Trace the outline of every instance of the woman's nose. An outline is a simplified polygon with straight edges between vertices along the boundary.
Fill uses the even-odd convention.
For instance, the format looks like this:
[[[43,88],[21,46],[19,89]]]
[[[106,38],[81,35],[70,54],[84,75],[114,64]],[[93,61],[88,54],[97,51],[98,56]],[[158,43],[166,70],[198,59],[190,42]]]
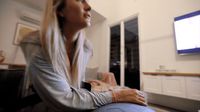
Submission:
[[[84,8],[86,11],[90,11],[91,9],[91,7],[87,1],[86,0],[84,7]]]

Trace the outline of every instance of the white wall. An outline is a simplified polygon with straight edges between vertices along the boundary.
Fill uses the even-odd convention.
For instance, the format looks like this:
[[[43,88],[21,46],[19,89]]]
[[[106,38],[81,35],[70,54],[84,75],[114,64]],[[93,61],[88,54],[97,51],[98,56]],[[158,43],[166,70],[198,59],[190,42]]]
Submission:
[[[159,65],[164,65],[168,69],[175,69],[179,72],[195,72],[200,73],[200,55],[193,55],[181,56],[176,53],[174,36],[173,27],[173,21],[174,17],[182,15],[190,12],[195,11],[200,9],[200,0],[153,0],[149,1],[143,0],[111,0],[107,1],[101,0],[102,1],[96,0],[89,1],[93,8],[107,18],[107,24],[112,25],[117,23],[121,20],[125,19],[138,14],[139,24],[140,48],[140,57],[141,71],[155,71],[155,69],[158,69]],[[104,58],[98,58],[105,64],[109,57]],[[107,39],[103,42],[109,42],[109,38],[105,38]],[[107,33],[107,37],[109,37],[109,33]],[[103,48],[109,48],[109,43],[107,47]],[[110,52],[106,52],[107,54]],[[108,56],[110,55],[105,55]]]
[[[140,12],[140,27],[141,53],[143,69],[142,71],[153,71],[158,68],[159,65],[164,65],[168,69],[176,69],[178,73],[179,72],[195,72],[199,73],[200,71],[200,55],[181,56],[176,54],[175,42],[173,28],[173,21],[174,17],[178,16],[194,11],[199,10],[200,2],[200,1],[193,0],[187,1],[189,0],[167,0],[169,1],[161,0],[154,0],[149,3],[149,4],[139,8]],[[139,3],[144,5],[144,2]]]
[[[103,33],[107,33],[102,43],[98,43],[99,46],[105,45],[105,47],[101,47],[102,51],[98,52],[100,54],[106,51],[106,57],[102,58],[101,57],[97,57],[98,62],[104,63],[100,65],[108,66],[106,61],[109,60],[109,51],[110,47],[109,43],[110,39],[109,32],[109,27],[117,23],[120,23],[121,20],[126,20],[127,18],[134,17],[138,14],[139,30],[140,52],[140,66],[141,72],[153,72],[158,69],[159,65],[164,65],[166,69],[176,69],[177,72],[183,72],[200,73],[200,54],[196,55],[184,55],[186,56],[177,55],[175,45],[174,33],[173,28],[173,21],[175,17],[195,11],[200,9],[200,1],[198,0],[139,0],[91,0],[90,2],[93,8],[101,14],[106,17],[107,21],[106,22],[108,29]],[[154,95],[157,97],[148,96],[154,99],[153,103],[157,103],[158,104],[167,106],[178,109],[187,110],[194,107],[194,105],[199,105],[199,102],[184,100],[186,99],[177,100],[177,98],[165,96],[160,96]],[[167,105],[165,101],[169,99],[173,99],[168,102]],[[141,89],[142,87],[142,76],[141,78]],[[91,32],[95,29],[93,29],[89,32]],[[181,103],[181,105],[177,105]]]
[[[102,70],[108,71],[109,63],[109,25],[113,25],[121,20],[125,19],[137,14],[139,15],[139,23],[140,45],[140,51],[141,71],[155,71],[159,65],[163,65],[170,69],[175,69],[179,72],[200,72],[200,55],[195,55],[181,56],[176,54],[175,47],[173,29],[173,18],[180,15],[197,10],[199,10],[200,2],[199,0],[153,0],[149,1],[143,0],[111,0],[107,1],[101,0],[91,0],[90,2],[93,8],[98,12],[104,16],[108,20],[102,22],[95,26],[97,28],[91,28],[94,32],[91,36],[98,40],[93,40],[96,47],[95,48],[94,55],[97,54],[94,58],[93,64],[98,63]],[[15,2],[11,0],[1,0],[0,7],[0,44],[0,48],[6,52],[6,58],[5,62],[12,63],[14,60],[17,47],[13,44],[13,40],[15,33],[16,24],[19,22],[28,24],[30,24],[26,22],[19,19],[20,12],[25,11],[39,15],[41,15],[41,12],[35,10]],[[96,34],[94,30],[98,28],[96,31]],[[23,63],[23,61],[18,61]]]
[[[31,26],[37,27],[36,25],[28,23],[28,22],[22,20],[21,21],[19,17],[20,17],[21,12],[27,12],[36,15],[40,16],[41,14],[41,12],[30,8],[18,3],[13,0],[1,0],[0,3],[0,49],[5,51],[6,57],[6,58],[5,62],[8,63],[25,64],[25,61],[22,53],[19,48],[15,45],[13,45],[13,42],[15,34],[16,27],[17,23],[23,23],[29,25],[33,25]],[[16,60],[14,59],[17,58]]]
[[[109,53],[108,55],[109,49],[109,41],[107,41],[107,38],[109,38],[107,34],[109,33],[108,30],[109,30],[107,26],[107,22],[104,20],[102,21],[101,21],[92,26],[87,28],[86,31],[86,35],[91,42],[92,42],[93,46],[93,55],[88,65],[88,67],[92,67],[91,68],[95,67],[99,67],[99,71],[110,71],[108,70],[109,68],[109,58],[106,57],[109,57]],[[103,62],[102,60],[103,58]]]

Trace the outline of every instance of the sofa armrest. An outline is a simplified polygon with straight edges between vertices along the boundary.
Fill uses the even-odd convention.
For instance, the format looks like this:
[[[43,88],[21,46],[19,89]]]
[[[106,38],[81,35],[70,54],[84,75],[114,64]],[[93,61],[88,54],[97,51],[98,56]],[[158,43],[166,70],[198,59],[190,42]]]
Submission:
[[[111,85],[112,86],[117,86],[116,80],[114,74],[110,72],[98,72],[97,75],[97,79],[101,81]]]
[[[85,81],[94,80],[98,79],[97,78],[97,75],[98,67],[94,67],[92,68],[88,67],[86,68],[85,77]]]

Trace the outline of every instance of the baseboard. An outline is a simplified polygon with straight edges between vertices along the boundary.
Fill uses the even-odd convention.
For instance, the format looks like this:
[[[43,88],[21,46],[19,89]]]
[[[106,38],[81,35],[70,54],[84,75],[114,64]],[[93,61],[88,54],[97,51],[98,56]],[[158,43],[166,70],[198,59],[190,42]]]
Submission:
[[[157,112],[186,112],[184,111],[178,110],[173,108],[164,106],[162,105],[150,103],[148,103],[148,106]]]
[[[151,104],[153,104],[169,108],[179,111],[188,112],[198,112],[200,109],[200,101],[198,101],[187,99],[182,98],[174,97],[163,95],[148,93],[147,92],[148,96],[148,102]]]

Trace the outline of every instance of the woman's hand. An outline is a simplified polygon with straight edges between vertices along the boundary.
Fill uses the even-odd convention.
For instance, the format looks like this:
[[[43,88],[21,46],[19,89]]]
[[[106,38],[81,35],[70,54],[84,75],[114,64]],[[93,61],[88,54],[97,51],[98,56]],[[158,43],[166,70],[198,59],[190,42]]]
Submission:
[[[91,80],[87,82],[91,84],[91,91],[96,92],[102,92],[109,91],[113,89],[113,86],[110,85],[101,81],[97,80]]]
[[[102,82],[98,80],[90,80],[92,81],[87,81],[91,84],[92,88],[92,91],[99,92],[108,91],[112,90],[113,92],[113,102],[124,102],[135,103],[146,106],[147,105],[145,101],[145,97],[144,93],[136,89],[131,89],[127,87],[125,87],[115,86],[115,87],[108,85],[107,84]]]
[[[99,86],[103,84],[101,81],[97,80],[91,80],[87,82],[89,83],[93,86]]]
[[[144,93],[136,89],[121,89],[117,90],[114,90],[113,93],[113,102],[124,102],[135,103],[146,106],[147,104],[145,102],[145,97]]]

